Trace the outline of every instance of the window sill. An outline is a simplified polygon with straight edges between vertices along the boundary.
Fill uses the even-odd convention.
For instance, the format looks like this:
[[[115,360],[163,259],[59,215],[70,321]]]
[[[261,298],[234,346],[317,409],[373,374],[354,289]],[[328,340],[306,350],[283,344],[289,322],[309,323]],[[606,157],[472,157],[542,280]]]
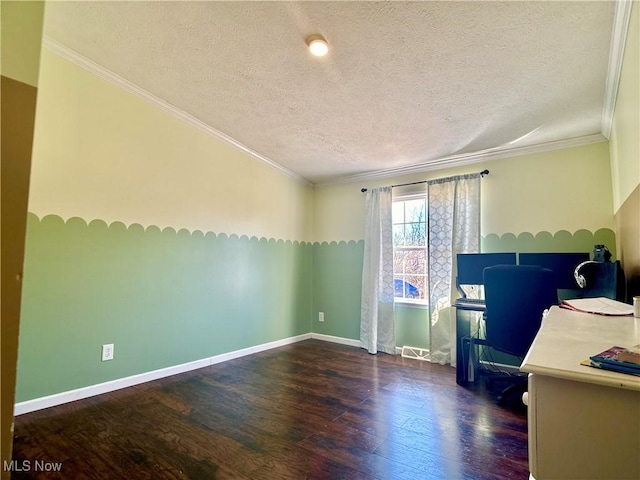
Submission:
[[[423,309],[428,309],[429,307],[428,303],[407,299],[397,299],[394,301],[394,305],[397,306],[414,308]]]

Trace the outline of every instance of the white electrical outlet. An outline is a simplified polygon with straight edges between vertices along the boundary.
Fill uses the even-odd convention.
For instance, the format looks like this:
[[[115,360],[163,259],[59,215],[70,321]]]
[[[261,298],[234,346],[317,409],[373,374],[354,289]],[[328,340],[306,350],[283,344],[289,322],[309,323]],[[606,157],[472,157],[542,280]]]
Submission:
[[[318,317],[318,321],[320,322],[324,322],[324,312],[319,312]]]
[[[114,344],[106,344],[102,346],[102,361],[106,361],[111,360],[114,358]]]

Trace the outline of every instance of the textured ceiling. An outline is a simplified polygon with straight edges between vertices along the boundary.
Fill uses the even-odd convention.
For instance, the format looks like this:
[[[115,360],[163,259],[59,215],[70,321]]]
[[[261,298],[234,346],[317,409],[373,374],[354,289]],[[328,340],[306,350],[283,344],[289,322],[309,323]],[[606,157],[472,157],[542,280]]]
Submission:
[[[44,35],[80,58],[85,58],[196,119],[257,154],[317,184],[369,172],[389,171],[425,164],[447,157],[492,149],[530,145],[601,133],[615,6],[614,2],[451,2],[239,2],[47,2]],[[324,35],[332,48],[326,57],[314,58],[306,51],[305,38],[314,32]]]

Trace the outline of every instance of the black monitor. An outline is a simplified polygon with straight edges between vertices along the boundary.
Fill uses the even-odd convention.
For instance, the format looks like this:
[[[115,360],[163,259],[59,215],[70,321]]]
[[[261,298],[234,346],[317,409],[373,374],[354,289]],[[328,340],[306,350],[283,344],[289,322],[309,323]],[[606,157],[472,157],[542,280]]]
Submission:
[[[589,253],[585,252],[579,253],[519,253],[519,264],[524,265],[538,265],[551,270],[554,272],[558,289],[579,289],[574,277],[574,269],[581,263],[590,259]]]
[[[457,254],[457,276],[456,281],[457,285],[483,285],[483,272],[484,268],[496,265],[516,265],[516,252],[512,253],[463,253]]]

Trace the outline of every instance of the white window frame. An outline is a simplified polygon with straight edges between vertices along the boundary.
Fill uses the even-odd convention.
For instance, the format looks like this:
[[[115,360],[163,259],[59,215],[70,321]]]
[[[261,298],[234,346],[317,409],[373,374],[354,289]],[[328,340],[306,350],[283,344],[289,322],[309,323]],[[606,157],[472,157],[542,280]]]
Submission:
[[[419,275],[424,277],[426,287],[427,283],[427,266],[426,261],[428,258],[428,209],[425,208],[425,246],[406,246],[396,247],[394,238],[394,258],[396,251],[425,251],[425,273]],[[425,299],[416,299],[401,297],[394,297],[395,304],[405,304],[413,306],[427,308],[429,299],[428,296],[428,291],[423,292]],[[419,193],[410,193],[394,195],[393,199],[393,203],[403,202],[420,199],[425,201],[426,208],[427,197],[426,190]],[[396,272],[394,267],[394,284],[396,275],[400,275],[406,282],[406,272]],[[393,218],[393,225],[406,224],[409,222],[397,222]]]

